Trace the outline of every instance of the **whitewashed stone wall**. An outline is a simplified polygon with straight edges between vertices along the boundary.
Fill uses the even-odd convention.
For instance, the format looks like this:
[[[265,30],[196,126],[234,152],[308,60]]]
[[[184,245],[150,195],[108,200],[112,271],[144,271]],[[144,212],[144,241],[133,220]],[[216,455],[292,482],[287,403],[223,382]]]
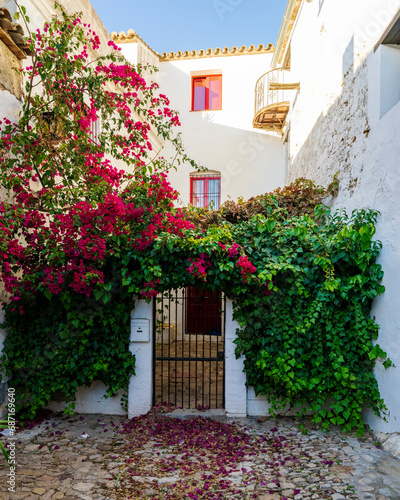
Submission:
[[[353,67],[346,73],[341,93],[332,103],[326,113],[321,112],[307,137],[300,146],[296,136],[298,130],[302,130],[305,111],[301,102],[297,102],[290,118],[289,147],[289,156],[288,181],[292,181],[299,177],[311,178],[327,187],[336,173],[340,172],[341,195],[345,192],[347,197],[351,197],[357,184],[366,159],[367,149],[367,138],[370,132],[368,113],[368,89],[366,85],[368,68],[365,60],[354,75]]]
[[[300,81],[301,88],[289,117],[289,131],[285,141],[287,181],[302,176],[307,177],[327,187],[336,171],[340,180],[339,194],[333,203],[333,208],[344,208],[349,212],[356,208],[371,207],[380,211],[376,237],[384,243],[380,259],[385,275],[383,282],[386,288],[385,294],[375,301],[372,313],[380,326],[380,344],[398,367],[386,370],[378,363],[375,372],[382,396],[388,407],[387,423],[366,410],[365,418],[372,428],[387,433],[400,431],[400,394],[397,388],[400,382],[400,311],[398,304],[400,293],[400,211],[398,207],[400,192],[399,158],[400,150],[400,88],[399,80],[400,60],[398,47],[380,47],[375,53],[374,48],[400,5],[399,0],[357,0],[353,2],[342,0],[325,0],[321,7],[319,2],[304,3],[291,39],[292,69]]]

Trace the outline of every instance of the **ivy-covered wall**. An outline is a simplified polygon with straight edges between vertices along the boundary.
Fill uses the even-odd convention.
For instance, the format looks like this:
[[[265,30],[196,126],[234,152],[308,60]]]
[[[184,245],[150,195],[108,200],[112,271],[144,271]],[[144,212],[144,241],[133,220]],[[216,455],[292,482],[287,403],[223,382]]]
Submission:
[[[227,222],[227,206],[218,214],[206,214],[219,219],[219,224],[206,224],[200,213],[199,228],[188,229],[181,234],[161,233],[144,251],[137,253],[122,245],[117,256],[111,254],[102,265],[105,273],[104,288],[95,290],[92,298],[69,292],[60,296],[40,297],[25,303],[22,316],[12,305],[6,307],[9,333],[5,346],[5,365],[13,377],[13,384],[24,397],[24,409],[32,415],[50,400],[55,390],[63,390],[71,402],[76,388],[98,379],[106,384],[110,395],[128,386],[129,378],[134,372],[135,362],[129,351],[129,320],[132,307],[132,293],[141,288],[141,294],[149,299],[161,291],[191,285],[223,290],[234,303],[234,317],[241,326],[237,333],[237,355],[244,354],[247,383],[270,402],[274,410],[295,406],[299,414],[311,409],[314,421],[326,428],[331,424],[337,424],[348,430],[356,427],[361,434],[363,427],[361,412],[365,404],[378,414],[385,409],[372,370],[377,359],[381,359],[386,367],[392,365],[385,354],[374,342],[378,335],[378,326],[369,314],[373,299],[383,292],[381,267],[376,262],[381,246],[373,238],[378,214],[369,210],[360,210],[349,216],[342,212],[331,215],[327,209],[317,205],[313,217],[307,214],[290,216],[285,206],[291,198],[291,210],[296,213],[295,192],[299,193],[299,206],[305,191],[310,192],[312,185],[300,181],[283,191],[264,197],[270,204],[257,199],[240,207],[248,214],[242,221]],[[256,200],[266,214],[253,214]],[[325,409],[326,402],[331,402],[330,410]],[[38,307],[43,314],[37,316]],[[302,211],[309,211],[309,204]]]
[[[400,236],[398,229],[400,222],[399,213],[396,208],[400,190],[399,164],[400,148],[400,107],[398,85],[398,62],[399,48],[379,43],[400,8],[400,0],[368,0],[349,2],[339,0],[325,2],[320,10],[317,2],[309,3],[300,11],[293,30],[291,42],[291,71],[300,82],[301,90],[288,118],[288,136],[284,145],[288,152],[288,183],[301,175],[327,187],[336,173],[337,193],[333,206],[351,211],[357,208],[367,206],[380,212],[376,235],[384,245],[379,261],[385,272],[383,282],[387,292],[374,304],[372,312],[380,326],[380,342],[385,351],[390,352],[396,367],[386,371],[378,365],[375,371],[383,395],[388,404],[388,423],[376,417],[372,412],[365,412],[372,429],[384,432],[399,432],[400,393],[397,389],[400,382],[400,312],[398,306],[400,276],[399,257]],[[313,71],[309,71],[308,60],[314,60]],[[346,12],[346,23],[343,23],[343,12]]]

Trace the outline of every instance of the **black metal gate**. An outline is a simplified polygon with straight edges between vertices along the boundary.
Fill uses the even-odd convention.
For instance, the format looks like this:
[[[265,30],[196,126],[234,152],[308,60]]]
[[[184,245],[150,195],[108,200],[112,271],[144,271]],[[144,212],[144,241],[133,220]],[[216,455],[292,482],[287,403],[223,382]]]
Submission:
[[[167,403],[179,408],[189,409],[198,408],[224,408],[225,402],[224,388],[225,384],[225,341],[225,296],[219,291],[212,292],[193,287],[167,292],[154,300],[153,323],[154,327],[153,338],[153,405]]]

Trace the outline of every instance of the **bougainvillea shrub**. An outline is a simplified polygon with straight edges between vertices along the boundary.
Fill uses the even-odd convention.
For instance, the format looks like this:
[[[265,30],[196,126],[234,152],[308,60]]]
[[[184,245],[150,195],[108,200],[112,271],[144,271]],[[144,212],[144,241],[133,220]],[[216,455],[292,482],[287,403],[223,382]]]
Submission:
[[[186,161],[197,167],[184,153],[176,130],[180,120],[154,82],[147,83],[143,76],[145,68],[129,65],[111,40],[108,49],[100,51],[100,39],[91,26],[83,22],[81,14],[69,14],[56,3],[57,15],[41,29],[29,34],[33,62],[24,69],[25,96],[19,121],[15,124],[6,118],[0,120],[0,183],[4,195],[0,203],[0,252],[1,280],[8,297],[5,303],[8,331],[3,362],[12,377],[14,386],[20,387],[20,403],[33,414],[50,399],[55,391],[62,389],[68,401],[72,399],[78,386],[99,378],[108,386],[109,395],[126,386],[129,377],[134,371],[134,358],[128,351],[128,320],[134,294],[150,286],[149,295],[153,293],[152,281],[135,261],[135,255],[146,251],[161,232],[180,234],[193,226],[178,210],[171,210],[178,195],[168,182],[166,170],[173,166],[153,151],[151,136],[155,134],[175,145],[177,161]],[[25,8],[21,7],[20,15],[27,21]]]

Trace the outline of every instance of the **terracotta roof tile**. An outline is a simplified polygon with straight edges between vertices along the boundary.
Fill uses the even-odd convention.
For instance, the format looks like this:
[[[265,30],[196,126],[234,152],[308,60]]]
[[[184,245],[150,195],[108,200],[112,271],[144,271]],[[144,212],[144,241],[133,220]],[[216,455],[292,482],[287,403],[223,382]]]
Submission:
[[[119,43],[137,42],[139,40],[143,43],[155,54],[160,58],[160,61],[169,61],[187,59],[215,57],[251,54],[271,53],[274,51],[274,47],[271,43],[266,46],[262,44],[257,46],[251,45],[249,47],[243,46],[239,47],[235,46],[232,48],[226,47],[222,48],[218,47],[214,50],[210,48],[206,50],[203,49],[198,51],[194,50],[190,51],[182,51],[159,54],[155,51],[132,29],[131,29],[126,33],[122,31],[119,34],[113,31],[111,35],[114,42]]]
[[[160,57],[160,54],[151,48],[133,29],[129,29],[127,33],[123,32],[122,30],[119,34],[115,31],[111,33],[112,40],[116,43],[128,43],[140,41],[151,51],[158,57]]]
[[[32,55],[30,50],[28,49],[23,29],[20,24],[14,23],[10,13],[7,8],[0,8],[0,38],[9,49],[15,54],[18,59],[26,59],[26,55]]]
[[[205,58],[212,57],[230,56],[254,54],[272,53],[274,50],[273,44],[268,44],[266,47],[262,44],[257,46],[251,45],[249,47],[243,46],[239,47],[235,46],[231,48],[227,47],[222,48],[218,47],[213,50],[210,48],[206,50],[203,49],[198,51],[194,50],[181,52],[182,51],[168,53],[164,52],[160,57],[160,61],[169,61],[187,59]]]

